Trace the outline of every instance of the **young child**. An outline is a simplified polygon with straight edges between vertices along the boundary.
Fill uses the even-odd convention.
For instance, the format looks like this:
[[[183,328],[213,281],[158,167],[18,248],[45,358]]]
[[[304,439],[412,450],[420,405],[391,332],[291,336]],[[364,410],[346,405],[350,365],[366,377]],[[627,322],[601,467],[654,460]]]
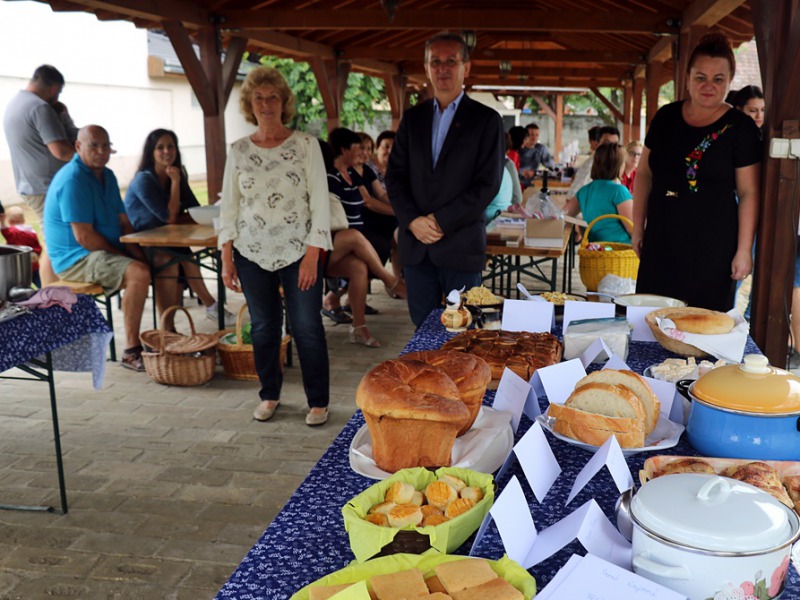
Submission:
[[[39,240],[36,232],[33,227],[25,223],[24,211],[18,206],[9,206],[4,213],[0,210],[0,231],[8,244],[28,246],[33,249],[33,274],[32,279],[37,288],[41,287],[38,258],[42,251],[42,247]]]

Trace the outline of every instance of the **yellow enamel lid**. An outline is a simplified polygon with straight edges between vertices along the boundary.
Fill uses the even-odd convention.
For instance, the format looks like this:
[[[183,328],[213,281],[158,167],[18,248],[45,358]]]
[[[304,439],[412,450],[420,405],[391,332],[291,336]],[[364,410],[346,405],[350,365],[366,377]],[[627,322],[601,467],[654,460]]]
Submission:
[[[694,385],[692,392],[699,400],[721,408],[745,412],[775,415],[782,414],[800,413],[800,378],[787,371],[770,366],[765,356],[752,354],[744,356],[744,363],[719,367],[704,374]]]

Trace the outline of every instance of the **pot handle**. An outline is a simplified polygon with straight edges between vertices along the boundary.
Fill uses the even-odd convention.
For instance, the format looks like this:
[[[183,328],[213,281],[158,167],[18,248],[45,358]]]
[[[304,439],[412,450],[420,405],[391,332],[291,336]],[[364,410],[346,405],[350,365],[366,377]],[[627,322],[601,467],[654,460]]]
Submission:
[[[689,389],[694,380],[690,379],[682,379],[675,382],[675,386],[677,391],[687,400],[691,402],[692,400]]]
[[[637,569],[656,576],[668,579],[683,580],[691,580],[691,574],[687,566],[677,566],[665,565],[652,560],[646,553],[641,553],[633,557],[633,566]]]
[[[706,481],[697,493],[697,500],[701,503],[707,506],[714,506],[722,503],[726,501],[730,495],[732,491],[728,478],[716,476]]]

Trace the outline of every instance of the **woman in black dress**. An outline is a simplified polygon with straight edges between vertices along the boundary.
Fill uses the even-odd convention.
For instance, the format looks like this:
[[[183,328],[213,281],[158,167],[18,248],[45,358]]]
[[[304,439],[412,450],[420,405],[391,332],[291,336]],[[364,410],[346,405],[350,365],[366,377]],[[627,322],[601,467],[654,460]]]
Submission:
[[[759,201],[760,164],[762,148],[758,129],[752,119],[724,102],[736,67],[729,40],[723,34],[707,34],[690,55],[687,78],[688,99],[664,106],[658,111],[649,128],[635,182],[632,243],[641,260],[636,292],[667,295],[684,300],[691,306],[726,311],[734,306],[735,283],[748,275],[752,269],[751,249],[755,232]]]

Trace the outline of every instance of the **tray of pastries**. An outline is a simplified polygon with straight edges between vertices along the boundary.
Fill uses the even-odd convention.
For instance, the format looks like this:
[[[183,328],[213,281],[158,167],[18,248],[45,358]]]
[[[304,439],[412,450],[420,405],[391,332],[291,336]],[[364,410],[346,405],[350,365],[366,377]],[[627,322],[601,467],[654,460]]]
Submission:
[[[640,482],[643,484],[651,479],[670,474],[690,472],[716,474],[736,479],[763,489],[774,497],[800,514],[800,461],[756,461],[744,459],[658,455],[647,459],[639,473]]]
[[[465,352],[481,358],[488,364],[491,370],[492,382],[489,387],[495,387],[502,376],[504,369],[508,368],[527,381],[537,369],[559,363],[562,355],[562,345],[555,336],[549,333],[512,332],[503,330],[469,330],[456,336],[444,344],[441,349]]]

